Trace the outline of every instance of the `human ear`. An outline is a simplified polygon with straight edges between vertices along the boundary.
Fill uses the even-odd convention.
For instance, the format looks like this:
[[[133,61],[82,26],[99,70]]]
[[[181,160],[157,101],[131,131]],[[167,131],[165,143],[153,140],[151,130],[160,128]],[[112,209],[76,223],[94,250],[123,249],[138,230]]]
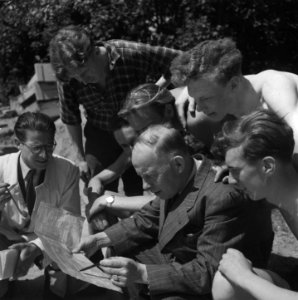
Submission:
[[[19,148],[20,148],[21,144],[21,143],[18,138],[15,137],[15,140],[14,138],[16,146]]]
[[[171,165],[178,174],[181,174],[183,171],[185,167],[185,161],[183,157],[179,155],[174,156],[171,160]]]
[[[262,171],[267,175],[271,175],[275,172],[276,164],[275,158],[271,157],[272,156],[267,156],[262,159]]]
[[[238,86],[240,81],[240,77],[238,76],[234,76],[230,79],[229,84],[229,85],[231,89],[232,90],[236,89]]]

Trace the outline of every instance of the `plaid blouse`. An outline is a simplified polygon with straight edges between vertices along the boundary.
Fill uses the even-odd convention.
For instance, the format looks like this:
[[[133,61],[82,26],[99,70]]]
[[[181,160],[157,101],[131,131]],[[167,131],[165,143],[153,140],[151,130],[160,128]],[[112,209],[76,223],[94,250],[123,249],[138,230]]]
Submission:
[[[68,83],[58,83],[58,90],[60,102],[60,112],[63,123],[71,125],[76,125],[81,123],[79,104],[83,105],[87,119],[94,127],[104,130],[109,130],[111,118],[116,115],[121,108],[127,94],[131,89],[141,84],[146,83],[148,75],[157,75],[158,79],[162,74],[165,78],[169,78],[169,66],[174,57],[182,53],[181,51],[175,50],[169,48],[119,40],[113,40],[100,43],[99,46],[104,46],[108,52],[110,72],[106,80],[106,85],[104,91],[96,84],[85,84],[75,79],[71,79]]]

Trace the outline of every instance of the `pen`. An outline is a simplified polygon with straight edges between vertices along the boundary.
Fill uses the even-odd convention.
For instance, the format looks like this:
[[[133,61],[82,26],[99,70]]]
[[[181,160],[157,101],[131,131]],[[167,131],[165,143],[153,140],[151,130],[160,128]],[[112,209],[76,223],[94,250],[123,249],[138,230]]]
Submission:
[[[96,267],[102,271],[103,273],[104,271],[100,266],[99,264],[92,264],[92,265],[85,267],[81,269],[80,270],[80,271],[84,271],[90,269],[94,267]]]

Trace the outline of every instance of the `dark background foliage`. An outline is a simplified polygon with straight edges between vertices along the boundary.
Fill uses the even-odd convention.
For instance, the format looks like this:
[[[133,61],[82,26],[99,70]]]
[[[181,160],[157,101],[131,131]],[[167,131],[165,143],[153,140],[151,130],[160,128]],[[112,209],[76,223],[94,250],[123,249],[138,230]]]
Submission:
[[[244,55],[244,63],[243,70],[244,74],[253,73],[270,68],[290,71],[298,74],[298,0],[292,0],[74,0],[0,0],[0,102],[6,102],[8,94],[18,94],[18,85],[26,83],[33,74],[33,63],[38,62],[49,62],[48,45],[51,38],[59,28],[71,24],[83,25],[90,30],[95,39],[124,39],[144,42],[156,45],[158,44],[185,50],[192,47],[202,40],[228,36],[233,38]]]

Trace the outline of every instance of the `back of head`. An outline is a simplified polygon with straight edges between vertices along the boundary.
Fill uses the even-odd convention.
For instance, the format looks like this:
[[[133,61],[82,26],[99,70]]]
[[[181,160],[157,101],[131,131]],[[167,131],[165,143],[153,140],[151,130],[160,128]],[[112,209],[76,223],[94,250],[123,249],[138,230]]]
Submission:
[[[14,132],[19,141],[25,142],[26,138],[26,130],[38,131],[43,132],[50,134],[54,138],[56,130],[55,125],[52,119],[48,116],[42,113],[36,112],[26,112],[21,115],[18,118],[14,127]]]
[[[50,58],[54,71],[56,75],[59,80],[65,81],[69,80],[69,75],[67,71],[66,67],[77,68],[82,65],[86,61],[90,54],[92,50],[92,41],[88,32],[79,26],[75,26],[71,25],[61,29],[58,32],[52,39],[50,42],[49,51]]]
[[[124,116],[127,114],[142,108],[145,107],[149,107],[155,112],[163,117],[166,104],[174,104],[175,99],[171,93],[167,89],[159,87],[158,85],[151,83],[146,83],[148,84],[143,84],[131,90],[127,96],[124,103],[122,108],[119,113],[120,116]]]
[[[162,157],[167,156],[171,157],[176,155],[180,155],[186,157],[190,157],[187,145],[186,145],[183,137],[177,129],[163,125],[151,125],[143,132],[139,135],[135,142],[134,149],[140,145],[144,145],[152,149],[158,157]]]
[[[188,80],[195,80],[205,76],[216,80],[220,83],[226,83],[234,76],[241,74],[242,56],[240,51],[236,48],[236,44],[229,38],[225,38],[223,39],[203,41],[193,48],[177,57],[172,61],[170,69],[171,71],[171,82],[177,86],[187,85]]]
[[[294,146],[293,131],[289,125],[285,121],[269,110],[259,110],[243,117],[238,120],[225,123],[221,134],[216,138],[213,149],[213,152],[217,152],[224,154],[228,149],[232,148],[241,147],[243,152],[243,158],[250,162],[254,162],[267,156],[271,156],[284,162],[291,162]]]

